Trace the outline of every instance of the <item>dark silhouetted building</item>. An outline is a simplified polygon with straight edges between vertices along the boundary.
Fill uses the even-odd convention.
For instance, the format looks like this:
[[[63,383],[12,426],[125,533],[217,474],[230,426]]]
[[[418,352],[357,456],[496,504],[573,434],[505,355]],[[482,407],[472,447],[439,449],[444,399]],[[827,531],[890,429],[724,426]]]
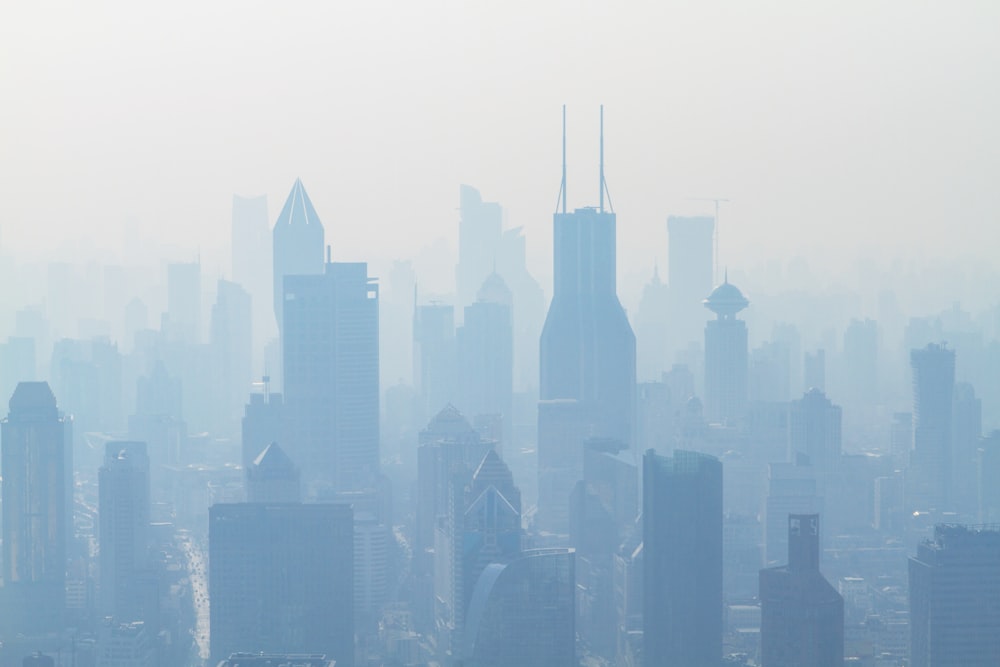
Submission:
[[[209,586],[212,659],[217,662],[236,652],[273,652],[322,653],[337,661],[337,665],[351,667],[354,663],[354,636],[353,585],[354,531],[352,510],[348,505],[281,503],[218,504],[210,508],[209,535]]]
[[[61,630],[65,608],[68,541],[72,533],[72,420],[60,415],[54,396],[47,382],[20,382],[9,402],[9,415],[2,423],[0,446],[0,472],[3,478],[2,492],[3,542],[3,626],[12,633],[39,634]]]
[[[292,461],[275,441],[264,448],[246,469],[247,503],[284,503],[301,501],[301,489],[300,472]]]
[[[538,549],[527,551],[509,563],[492,563],[480,574],[471,597],[462,654],[464,667],[577,667],[575,632],[575,552],[571,549]]]
[[[819,514],[793,514],[788,516],[788,565],[764,569],[759,574],[759,595],[761,603],[761,649],[762,667],[842,667],[844,663],[844,601],[840,594],[822,575],[819,568],[820,545],[819,528]]]
[[[300,179],[296,179],[291,191],[276,221],[273,231],[273,285],[274,311],[279,331],[284,332],[283,311],[285,291],[284,286],[284,277],[291,275],[307,275],[322,274],[324,270],[324,228]]]
[[[948,510],[950,502],[952,450],[952,417],[955,376],[955,352],[937,344],[930,344],[924,348],[911,351],[911,363],[913,375],[913,448],[910,455],[910,468],[907,472],[907,510]]]
[[[368,276],[366,263],[328,263],[323,275],[288,275],[284,283],[285,323],[282,340],[284,353],[284,394],[286,417],[286,447],[305,475],[304,482],[331,485],[335,491],[354,490],[369,487],[379,471],[379,321],[378,285]]]
[[[149,529],[151,505],[150,490],[150,465],[146,444],[142,442],[113,442],[106,443],[104,464],[99,471],[99,521],[100,611],[104,616],[112,616],[122,621],[137,621],[151,619],[154,610],[150,608],[156,601],[156,590],[148,567]]]
[[[643,459],[643,595],[644,625],[643,664],[667,667],[715,667],[721,662],[723,617],[722,594],[723,566],[723,484],[722,463],[714,457],[695,452],[677,450],[672,457],[662,457],[649,449]]]
[[[984,667],[996,665],[1000,655],[1000,536],[1000,529],[996,525],[981,527],[939,524],[935,528],[933,538],[918,545],[917,554],[909,559],[910,633],[910,667]]]
[[[746,324],[735,316],[750,304],[739,289],[727,281],[715,288],[704,302],[705,306],[717,315],[716,320],[708,320],[705,330],[705,417],[711,422],[730,423],[745,416],[748,397],[748,337]]]

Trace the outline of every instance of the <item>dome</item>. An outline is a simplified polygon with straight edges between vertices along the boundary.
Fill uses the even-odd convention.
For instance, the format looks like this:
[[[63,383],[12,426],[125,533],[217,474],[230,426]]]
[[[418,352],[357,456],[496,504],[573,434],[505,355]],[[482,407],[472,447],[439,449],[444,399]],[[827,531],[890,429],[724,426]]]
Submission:
[[[512,302],[512,294],[506,283],[500,275],[494,271],[485,280],[478,291],[477,296],[477,301],[497,303],[510,306]]]
[[[726,279],[721,285],[717,286],[703,303],[709,309],[719,315],[726,316],[732,316],[748,306],[749,302],[738,288]]]

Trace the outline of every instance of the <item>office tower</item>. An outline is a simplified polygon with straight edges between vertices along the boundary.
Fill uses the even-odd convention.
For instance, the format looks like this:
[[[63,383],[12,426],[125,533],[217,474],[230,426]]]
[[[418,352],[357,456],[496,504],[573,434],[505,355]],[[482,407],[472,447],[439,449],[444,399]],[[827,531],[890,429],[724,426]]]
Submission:
[[[814,351],[805,353],[804,368],[804,382],[805,390],[816,388],[822,391],[826,391],[826,362],[824,349],[818,349]]]
[[[325,273],[318,275],[291,275],[285,278],[285,327],[283,333],[286,425],[289,454],[300,466],[308,481],[332,486],[335,491],[366,487],[379,472],[379,354],[378,285],[368,276],[366,263],[327,263]]]
[[[900,471],[909,467],[910,457],[913,446],[913,414],[906,412],[895,412],[892,416],[892,421],[890,427],[890,452],[894,467]]]
[[[762,569],[759,576],[759,592],[761,604],[761,664],[768,667],[842,667],[844,663],[844,600],[838,592],[822,575],[819,568],[819,514],[792,514],[787,517],[788,535],[788,565]]]
[[[217,289],[217,298],[211,309],[210,341],[215,369],[213,380],[216,399],[215,409],[213,413],[216,417],[215,432],[221,434],[234,432],[245,397],[250,388],[253,372],[251,297],[239,284],[219,279]]]
[[[246,197],[234,195],[232,206],[231,248],[232,280],[241,285],[251,295],[253,316],[252,335],[255,364],[260,362],[263,343],[274,335],[275,329],[272,309],[273,300],[272,237],[266,196]]]
[[[542,287],[527,269],[525,237],[521,226],[503,231],[496,262],[496,272],[503,277],[513,296],[514,353],[515,373],[514,389],[521,392],[536,391],[539,377],[539,340],[546,309],[545,297]]]
[[[183,343],[196,344],[201,342],[201,269],[200,260],[195,262],[173,263],[167,264],[167,299],[168,303],[163,330],[169,340]]]
[[[711,291],[714,283],[713,268],[713,243],[715,224],[714,218],[705,216],[692,217],[670,216],[667,221],[668,241],[668,282],[670,305],[671,330],[667,341],[672,355],[698,341],[706,319],[701,306],[704,296]]]
[[[23,381],[32,381],[36,379],[36,342],[34,338],[12,336],[4,343],[0,344],[0,396],[8,396],[12,394],[18,382]]]
[[[907,480],[907,510],[950,510],[952,447],[952,416],[955,370],[955,352],[937,344],[930,344],[924,348],[911,351],[911,363],[913,374],[913,446]]]
[[[300,472],[293,462],[276,442],[272,442],[264,448],[246,469],[247,503],[285,503],[301,501],[301,493]]]
[[[708,322],[705,329],[705,412],[709,421],[727,423],[740,419],[745,415],[748,395],[748,336],[745,323],[735,316],[750,304],[737,287],[729,283],[727,277],[723,284],[715,288],[704,302],[705,307],[715,313],[717,318]]]
[[[285,293],[284,278],[291,275],[315,275],[324,273],[324,231],[323,226],[300,179],[296,180],[274,226],[272,239],[274,312],[278,327],[279,334],[284,332],[283,306]]]
[[[143,622],[139,621],[122,622],[115,618],[108,617],[103,620],[99,629],[96,644],[96,658],[95,667],[154,667],[158,665],[155,633]]]
[[[462,653],[466,667],[575,667],[577,663],[575,640],[575,552],[571,549],[539,549],[526,551],[518,558],[508,563],[496,563],[488,565],[477,580],[470,604]]]
[[[818,471],[825,475],[837,467],[841,453],[841,431],[842,409],[831,402],[821,390],[812,387],[801,399],[791,402],[789,414],[789,460],[794,461],[801,455]]]
[[[655,380],[671,366],[672,350],[668,349],[671,334],[675,333],[671,316],[668,286],[660,280],[659,269],[655,265],[652,279],[644,286],[638,309],[635,316],[636,358],[637,375],[640,380],[645,381]]]
[[[538,507],[535,525],[544,532],[565,535],[569,534],[569,514],[570,494],[583,473],[584,441],[594,435],[594,428],[588,417],[585,404],[575,399],[554,399],[539,401],[538,411]]]
[[[502,425],[501,442],[510,442],[513,429],[513,333],[511,292],[499,274],[493,273],[484,282],[476,297],[476,302],[465,307],[464,323],[456,332],[458,359],[458,394],[455,398],[465,413],[473,416],[486,415],[497,415]]]
[[[606,188],[603,166],[603,123],[602,119],[599,207],[582,208],[568,214],[566,207],[565,124],[563,142],[563,177],[561,191],[561,210],[554,214],[554,292],[540,339],[540,401],[566,400],[577,401],[581,408],[579,414],[585,423],[579,428],[594,436],[614,438],[628,446],[633,445],[635,423],[635,337],[616,293],[616,213],[604,209]],[[539,408],[539,465],[551,457],[545,450],[552,446],[546,439],[548,427],[543,422],[543,411]],[[572,458],[582,460],[582,442],[569,444],[578,451]],[[549,508],[542,505],[540,500],[540,520]],[[566,491],[571,489],[577,477],[569,480]],[[544,472],[540,469],[540,489]]]
[[[502,209],[499,203],[491,202],[484,202],[478,190],[471,186],[462,184],[460,188],[459,259],[456,269],[456,279],[459,308],[473,303],[476,299],[476,293],[497,262],[497,256],[502,234]]]
[[[784,341],[767,341],[751,352],[749,359],[748,390],[750,400],[758,402],[786,402],[790,399],[791,354],[788,344]]]
[[[248,503],[213,505],[209,512],[209,587],[212,660],[216,663],[235,652],[271,652],[326,653],[340,665],[354,665],[353,569],[354,551],[353,515],[350,506],[330,504]]]
[[[270,376],[264,376],[262,379],[263,391],[250,393],[250,402],[244,406],[244,415],[241,423],[242,467],[246,470],[257,456],[261,452],[271,443],[283,438],[284,434],[284,407],[283,394],[270,392]]]
[[[984,667],[996,665],[1000,650],[1000,556],[1000,530],[995,525],[978,527],[940,524],[935,526],[933,538],[918,544],[917,555],[909,559],[910,631],[910,667]]]
[[[967,383],[957,383],[954,388],[952,416],[952,434],[951,487],[953,491],[952,508],[970,521],[977,514],[977,497],[975,484],[977,453],[982,435],[982,402],[976,395],[973,386]]]
[[[878,400],[878,358],[879,334],[877,322],[870,319],[861,320],[853,319],[844,332],[844,362],[845,396],[849,398],[849,403],[862,409],[871,409]]]
[[[821,512],[823,499],[820,494],[815,468],[800,457],[797,461],[772,463],[768,465],[768,491],[765,501],[764,524],[764,565],[776,565],[788,552],[786,518],[791,514],[811,514]]]
[[[978,508],[978,521],[983,524],[1000,524],[1000,484],[995,483],[1000,477],[1000,431],[992,431],[988,436],[981,439],[980,446],[977,451],[977,462],[976,481]]]
[[[417,417],[422,420],[428,418],[443,406],[456,401],[458,390],[458,359],[453,306],[433,302],[425,305],[414,305],[413,328],[413,370],[414,384],[420,398],[421,409]]]
[[[68,540],[72,534],[72,420],[60,415],[54,396],[47,382],[20,382],[9,401],[9,413],[0,430],[0,471],[2,475],[3,595],[4,628],[29,635],[61,630],[64,606]]]
[[[99,490],[99,519],[100,613],[124,621],[146,620],[149,610],[144,608],[150,581],[148,570],[149,527],[151,505],[149,460],[146,443],[113,441],[106,444],[104,463],[98,472]]]
[[[643,458],[644,664],[668,667],[714,667],[719,664],[722,654],[722,567],[723,475],[721,462],[714,457],[696,452],[677,450],[672,457],[660,456],[650,449]]]

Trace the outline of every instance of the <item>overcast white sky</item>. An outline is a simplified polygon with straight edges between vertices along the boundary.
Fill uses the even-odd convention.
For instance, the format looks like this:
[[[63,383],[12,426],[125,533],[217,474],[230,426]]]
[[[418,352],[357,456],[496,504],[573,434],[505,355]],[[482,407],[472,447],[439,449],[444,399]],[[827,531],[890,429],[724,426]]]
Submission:
[[[596,204],[598,103],[606,104],[606,173],[619,220],[619,260],[642,266],[665,257],[665,216],[710,210],[686,197],[727,196],[722,222],[722,262],[734,267],[795,254],[828,262],[874,253],[995,257],[1000,231],[1000,2],[981,2],[513,2],[266,2],[183,0],[166,3],[106,2],[7,2],[0,6],[0,236],[5,247],[35,253],[55,240],[93,237],[95,244],[119,248],[126,220],[133,219],[152,240],[190,248],[220,248],[228,244],[231,195],[267,194],[273,220],[295,177],[301,176],[324,223],[336,257],[351,260],[413,254],[429,237],[446,236],[456,245],[458,184],[468,182],[507,208],[509,224],[526,226],[533,260],[546,262],[551,249],[551,217],[559,186],[560,106],[569,104],[569,206]]]

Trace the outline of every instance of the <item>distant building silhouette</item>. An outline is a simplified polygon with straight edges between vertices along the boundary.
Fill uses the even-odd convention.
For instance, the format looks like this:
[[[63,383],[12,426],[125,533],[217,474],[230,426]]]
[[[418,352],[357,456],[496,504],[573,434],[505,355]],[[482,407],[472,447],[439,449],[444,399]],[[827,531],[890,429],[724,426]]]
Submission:
[[[193,262],[173,263],[167,265],[167,291],[168,303],[163,330],[169,340],[192,344],[202,343],[201,320],[201,268],[200,261]]]
[[[209,580],[212,660],[217,662],[236,652],[275,652],[324,653],[337,661],[338,667],[354,665],[354,634],[353,587],[354,529],[351,507],[344,505],[283,503],[279,504],[249,503],[241,504],[218,504],[210,507],[209,534]]]
[[[951,441],[952,445],[951,476],[952,509],[964,517],[974,518],[977,510],[976,485],[969,482],[976,477],[977,464],[977,452],[982,435],[983,409],[981,400],[977,397],[973,385],[964,382],[955,384],[953,396]]]
[[[708,321],[705,330],[705,413],[708,421],[726,423],[740,419],[745,415],[748,397],[748,335],[745,323],[735,316],[750,304],[737,287],[729,283],[727,278],[722,285],[716,287],[704,302],[705,306],[717,315],[717,319]]]
[[[980,527],[940,524],[935,526],[933,538],[918,545],[917,554],[909,559],[910,630],[910,667],[984,667],[995,665],[1000,654],[1000,560],[1000,530],[995,526]]]
[[[513,387],[514,341],[512,317],[512,296],[504,280],[497,273],[491,273],[481,287],[474,303],[465,307],[463,324],[456,332],[459,391],[455,399],[467,414],[474,416],[485,415],[498,415],[503,426],[501,442],[509,442],[513,434]]]
[[[841,431],[842,409],[832,403],[820,389],[814,388],[808,390],[802,398],[791,402],[789,416],[789,460],[795,461],[797,456],[802,456],[817,470],[828,474],[838,465],[841,452]]]
[[[644,623],[643,664],[667,667],[716,667],[722,658],[723,479],[722,463],[708,454],[677,450],[672,457],[662,457],[649,449],[643,458],[643,595]]]
[[[0,427],[0,473],[2,477],[3,585],[2,596],[5,628],[12,634],[22,632],[27,635],[61,631],[65,607],[68,542],[73,530],[72,421],[59,413],[54,395],[46,382],[20,382],[9,401],[9,414]]]
[[[149,569],[149,530],[151,506],[150,485],[150,465],[145,442],[113,442],[106,443],[104,464],[99,471],[99,530],[100,610],[103,615],[114,617],[122,621],[139,621],[152,620],[157,597],[156,584]]]
[[[574,551],[570,549],[538,549],[524,552],[520,557],[508,563],[494,563],[487,566],[477,580],[471,598],[463,647],[464,667],[577,667],[574,594],[575,582]]]
[[[759,593],[761,604],[761,662],[765,667],[841,667],[844,663],[844,600],[835,588],[820,574],[819,563],[820,550],[819,514],[792,514],[787,516],[788,534],[788,565],[760,570]]]
[[[272,242],[273,252],[273,281],[274,311],[279,332],[284,332],[283,311],[285,290],[284,277],[291,275],[311,275],[324,273],[324,228],[300,179],[296,180],[274,225]]]
[[[284,437],[284,402],[282,394],[270,392],[270,376],[264,376],[262,391],[251,393],[249,402],[244,407],[244,414],[241,424],[241,438],[242,465],[245,471],[258,455],[269,444]]]
[[[658,267],[654,267],[653,276],[643,288],[638,308],[635,314],[636,359],[637,377],[643,381],[659,379],[660,375],[670,368],[676,345],[670,345],[670,336],[679,332],[675,326],[679,322],[671,319],[671,307],[669,286],[661,280]]]
[[[264,448],[246,469],[247,503],[284,503],[301,501],[301,482],[299,470],[276,442],[272,442]]]
[[[471,186],[462,184],[460,188],[459,259],[456,269],[456,278],[459,308],[475,303],[477,292],[497,261],[498,249],[501,241],[503,212],[500,204],[493,202],[484,202],[478,190]]]
[[[273,269],[272,236],[266,196],[246,197],[234,195],[232,206],[231,246],[232,280],[241,285],[251,295],[253,316],[252,336],[255,364],[260,362],[263,345],[276,329],[273,314]]]
[[[818,514],[822,509],[823,499],[820,494],[816,471],[802,456],[793,462],[776,462],[768,465],[768,489],[765,501],[764,522],[764,565],[777,565],[788,553],[787,533],[787,517],[792,514]]]
[[[420,420],[427,419],[443,406],[457,401],[458,389],[458,352],[455,327],[454,306],[433,302],[425,305],[414,305],[413,328],[413,370],[414,384],[420,398]]]
[[[283,332],[285,421],[289,454],[301,467],[307,484],[311,482],[332,486],[337,491],[365,488],[379,472],[379,350],[378,287],[367,273],[367,265],[363,263],[327,263],[325,273],[318,275],[290,275],[284,281],[285,325]]]
[[[843,365],[845,396],[848,400],[848,405],[856,410],[871,410],[875,405],[879,396],[878,372],[879,368],[879,331],[877,322],[870,319],[861,320],[853,319],[845,330],[843,340],[844,367]]]
[[[824,349],[818,349],[811,352],[806,352],[804,362],[804,384],[806,391],[813,388],[817,388],[825,392],[826,388],[826,355]]]
[[[210,344],[212,349],[214,394],[217,398],[214,416],[213,430],[220,434],[235,433],[246,395],[250,389],[253,373],[252,304],[250,295],[239,284],[220,279],[217,284],[217,297],[211,311],[210,332]]]
[[[670,216],[667,221],[668,241],[668,276],[670,329],[668,339],[664,341],[672,355],[694,343],[699,341],[706,318],[701,305],[703,299],[712,289],[714,281],[713,274],[713,244],[715,224],[714,218],[709,216]]]
[[[913,447],[910,456],[910,468],[907,472],[907,510],[934,510],[944,511],[950,509],[952,449],[952,417],[955,376],[955,352],[937,344],[930,344],[924,348],[911,351],[911,363],[913,374]]]

